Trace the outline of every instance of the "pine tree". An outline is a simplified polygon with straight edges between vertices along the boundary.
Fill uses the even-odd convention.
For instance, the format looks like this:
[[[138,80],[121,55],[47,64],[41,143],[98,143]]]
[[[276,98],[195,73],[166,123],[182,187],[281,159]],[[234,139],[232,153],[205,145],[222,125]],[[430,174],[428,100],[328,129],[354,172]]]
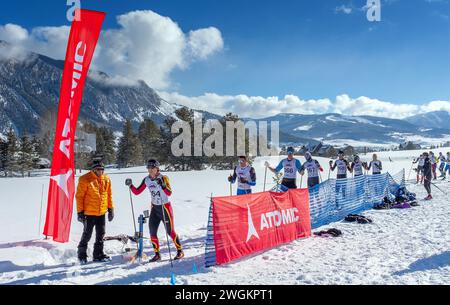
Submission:
[[[52,159],[52,154],[54,142],[56,126],[57,117],[57,110],[56,108],[53,110],[51,110],[44,114],[39,123],[39,128],[38,137],[40,142],[38,147],[39,151],[38,150],[39,155],[43,158]]]
[[[98,127],[91,123],[87,122],[83,122],[83,124],[81,128],[83,132],[97,135],[96,136],[96,151],[91,153],[88,159],[89,161],[94,155],[99,156],[101,155],[104,163],[109,164],[113,164],[116,160],[116,150],[115,137],[113,132],[110,128],[104,127]]]
[[[160,128],[160,138],[159,142],[160,152],[160,157],[159,161],[163,164],[166,164],[170,169],[175,169],[174,165],[172,164],[174,157],[171,150],[171,146],[174,136],[171,132],[171,126],[177,121],[173,117],[169,117],[164,120],[164,124]]]
[[[238,141],[237,137],[237,133],[238,132],[234,131],[234,141],[233,145],[234,149],[234,154],[231,156],[227,156],[226,153],[226,137],[227,133],[226,130],[226,126],[227,122],[237,122],[240,120],[238,116],[232,113],[227,113],[220,121],[223,127],[224,132],[223,137],[224,149],[224,153],[223,157],[217,158],[217,162],[215,165],[216,168],[221,169],[233,169],[236,163],[236,160],[238,156],[236,156],[236,150]]]
[[[0,140],[0,172],[2,172],[4,173],[2,174],[6,176],[6,170],[5,165],[6,167],[7,151],[7,142],[1,139]]]
[[[119,168],[141,165],[144,163],[142,153],[142,146],[138,137],[133,131],[132,125],[130,120],[127,120],[124,125],[123,130],[123,134],[120,140],[117,155],[117,161]]]
[[[194,111],[186,107],[181,107],[175,111],[175,114],[178,119],[185,122],[189,124],[190,140],[190,147],[188,147],[190,154],[175,157],[172,153],[172,151],[169,151],[168,156],[168,163],[176,170],[180,170],[184,171],[191,170],[199,170],[203,169],[206,162],[206,158],[203,155],[199,156],[195,156],[194,153],[195,152],[194,147],[195,143],[194,138]],[[170,150],[171,146],[174,136],[171,132],[171,128],[176,119],[169,119],[165,121],[165,132],[163,137],[165,146]],[[203,143],[203,138],[199,140]],[[187,145],[189,143],[183,143],[183,145]]]
[[[6,161],[6,165],[5,167],[10,176],[13,176],[15,171],[16,172],[20,169],[18,163],[18,157],[19,159],[18,150],[18,143],[16,135],[13,129],[11,128],[10,128],[6,136],[7,136],[7,144]]]
[[[152,158],[155,159],[161,160],[161,156],[162,157],[160,144],[162,139],[161,130],[153,121],[149,119],[145,119],[139,126],[139,133],[138,131],[140,141],[142,146],[144,160],[148,160]]]
[[[32,151],[31,157],[32,161],[32,167],[33,169],[37,169],[38,168],[38,164],[40,160],[40,154],[39,154],[41,143],[39,139],[36,135],[34,135],[31,141]]]
[[[30,176],[30,172],[33,168],[33,147],[28,135],[26,134],[27,133],[23,134],[20,140],[18,155],[18,165],[23,178],[25,176],[25,172],[28,172],[28,176]]]
[[[101,139],[99,140],[101,141],[97,140],[97,152],[103,155],[105,159],[103,159],[106,164],[111,164],[115,162],[115,153],[116,155],[115,146],[115,138],[114,134],[112,130],[105,127],[101,127],[97,132],[97,139]]]

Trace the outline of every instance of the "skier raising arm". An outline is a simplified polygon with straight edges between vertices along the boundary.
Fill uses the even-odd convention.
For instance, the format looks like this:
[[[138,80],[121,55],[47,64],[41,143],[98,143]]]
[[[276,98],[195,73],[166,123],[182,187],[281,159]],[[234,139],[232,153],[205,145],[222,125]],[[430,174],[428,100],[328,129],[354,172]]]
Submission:
[[[287,150],[288,158],[281,160],[277,167],[275,168],[270,167],[269,163],[265,161],[265,166],[274,173],[277,174],[282,170],[284,170],[284,174],[283,179],[281,184],[289,189],[296,189],[297,187],[296,180],[297,172],[300,173],[302,166],[300,160],[294,158],[294,148],[290,146]]]
[[[183,249],[174,227],[174,220],[172,206],[169,198],[172,194],[172,189],[170,185],[168,177],[160,173],[160,163],[156,160],[150,159],[147,164],[149,175],[145,177],[140,186],[136,188],[132,183],[131,179],[126,179],[126,185],[129,186],[134,195],[140,195],[145,189],[149,190],[151,198],[151,210],[149,222],[149,227],[151,240],[155,254],[153,258],[149,261],[153,262],[161,260],[160,250],[160,246],[157,234],[160,223],[165,221],[166,231],[173,241],[177,250],[177,256],[173,259],[177,260],[184,257]]]
[[[339,151],[338,156],[339,159],[334,162],[334,165],[332,160],[331,162],[330,160],[330,170],[333,171],[337,168],[337,179],[346,179],[347,177],[347,171],[351,171],[348,161],[344,159],[344,153],[343,151]]]
[[[252,193],[251,187],[256,186],[256,173],[254,168],[249,164],[246,156],[239,156],[239,165],[234,168],[233,175],[228,176],[228,181],[231,183],[238,181],[237,195],[243,195]]]
[[[307,185],[308,183],[308,188],[312,188],[320,183],[319,176],[320,175],[319,171],[323,173],[323,168],[322,168],[317,160],[312,159],[312,156],[310,152],[306,152],[305,155],[306,162],[301,166],[300,173],[303,176],[307,170],[308,174],[308,178]]]

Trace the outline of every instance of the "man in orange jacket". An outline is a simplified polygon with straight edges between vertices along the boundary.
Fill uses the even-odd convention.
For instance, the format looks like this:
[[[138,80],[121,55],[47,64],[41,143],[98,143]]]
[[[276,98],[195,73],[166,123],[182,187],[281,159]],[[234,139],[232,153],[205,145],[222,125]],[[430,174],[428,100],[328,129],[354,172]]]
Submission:
[[[111,181],[109,177],[104,174],[104,164],[100,161],[94,160],[91,167],[91,171],[80,178],[78,184],[76,195],[78,219],[84,226],[82,237],[78,247],[78,258],[81,264],[87,263],[87,248],[93,232],[94,226],[96,230],[96,237],[93,254],[93,260],[98,262],[109,261],[110,257],[104,254],[103,249],[103,241],[105,234],[105,215],[108,211],[108,219],[111,223],[114,217],[114,208],[112,198]]]

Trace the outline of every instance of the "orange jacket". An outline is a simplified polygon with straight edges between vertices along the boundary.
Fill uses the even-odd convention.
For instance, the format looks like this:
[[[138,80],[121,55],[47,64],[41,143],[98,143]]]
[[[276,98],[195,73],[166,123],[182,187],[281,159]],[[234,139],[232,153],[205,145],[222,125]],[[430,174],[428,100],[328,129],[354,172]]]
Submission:
[[[98,178],[92,171],[80,177],[76,193],[77,209],[77,213],[84,212],[85,215],[92,216],[100,216],[105,215],[109,208],[113,208],[111,180],[107,175],[103,175]]]

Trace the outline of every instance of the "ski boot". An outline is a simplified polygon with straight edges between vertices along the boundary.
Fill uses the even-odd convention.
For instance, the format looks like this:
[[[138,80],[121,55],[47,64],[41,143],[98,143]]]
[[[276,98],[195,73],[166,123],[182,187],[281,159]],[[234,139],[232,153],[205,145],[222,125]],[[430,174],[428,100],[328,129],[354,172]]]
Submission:
[[[108,262],[112,260],[108,255],[103,254],[96,257],[95,257],[93,261],[96,262]]]
[[[82,265],[86,265],[88,263],[87,258],[88,257],[79,257],[78,259],[80,264]]]
[[[174,259],[174,260],[178,260],[184,258],[185,255],[184,254],[183,250],[179,250],[178,249],[177,254]]]
[[[423,199],[426,201],[432,200],[433,198],[431,194],[429,195],[425,198]]]
[[[156,262],[161,260],[161,256],[157,251],[154,256],[149,260],[150,264],[152,262]]]
[[[79,247],[78,250],[78,260],[81,265],[83,265],[87,264],[87,255],[86,248],[82,247]]]

